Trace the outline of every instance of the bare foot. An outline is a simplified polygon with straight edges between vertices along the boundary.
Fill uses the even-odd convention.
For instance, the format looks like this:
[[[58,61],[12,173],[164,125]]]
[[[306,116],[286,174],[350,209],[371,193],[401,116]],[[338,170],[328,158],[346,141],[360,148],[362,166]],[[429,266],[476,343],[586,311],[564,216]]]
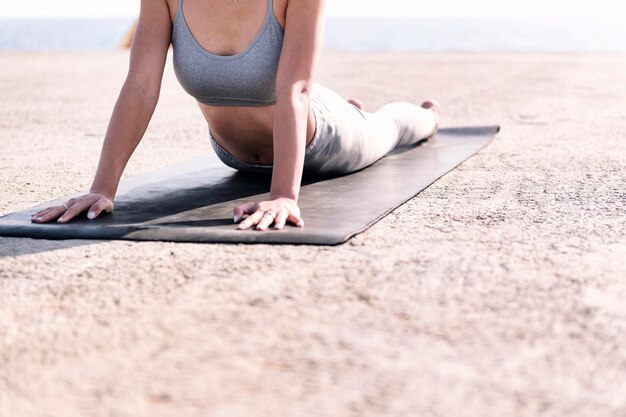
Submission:
[[[351,98],[347,99],[348,102],[356,107],[360,110],[363,110],[364,108],[364,103],[360,100],[356,98]]]
[[[439,127],[440,118],[441,110],[441,106],[440,104],[437,100],[431,99],[424,101],[421,105],[422,108],[428,109],[432,111],[435,116],[436,122],[435,128],[432,134],[434,135],[437,131]]]

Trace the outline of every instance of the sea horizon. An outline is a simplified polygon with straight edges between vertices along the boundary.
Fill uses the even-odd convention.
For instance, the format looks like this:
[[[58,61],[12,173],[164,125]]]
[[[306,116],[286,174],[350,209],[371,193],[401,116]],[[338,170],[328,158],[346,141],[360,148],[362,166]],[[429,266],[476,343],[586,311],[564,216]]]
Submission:
[[[328,17],[326,24],[324,44],[326,49],[347,52],[487,52],[551,53],[626,52],[626,26],[621,19],[593,18],[417,18],[410,17],[388,18],[356,17]],[[0,50],[103,50],[117,48],[135,18],[0,18]]]

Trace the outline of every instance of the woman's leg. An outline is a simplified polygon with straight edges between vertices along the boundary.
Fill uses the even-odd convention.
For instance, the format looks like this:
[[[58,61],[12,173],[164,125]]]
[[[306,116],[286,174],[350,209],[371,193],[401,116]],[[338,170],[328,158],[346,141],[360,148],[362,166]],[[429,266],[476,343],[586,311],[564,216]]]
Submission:
[[[389,103],[372,113],[363,111],[359,108],[361,103],[353,99],[349,102],[328,88],[315,84],[312,92],[311,103],[316,119],[316,134],[311,147],[305,156],[305,172],[316,173],[334,173],[343,174],[359,170],[377,161],[397,146],[411,144],[431,136],[437,131],[439,106],[436,102],[425,102],[423,107],[404,102]]]
[[[395,135],[397,141],[396,146],[413,144],[423,139],[428,138],[434,135],[438,128],[440,107],[436,101],[424,101],[421,106],[406,102],[395,102],[387,104],[378,109],[375,113],[387,113],[395,122],[398,129]]]
[[[371,132],[369,139],[375,142],[378,146],[375,147],[378,153],[384,152],[384,155],[398,146],[414,144],[435,134],[438,127],[438,105],[427,108],[406,102],[392,102],[381,107],[373,113],[365,112],[366,118],[366,128]],[[424,103],[432,104],[432,100]]]

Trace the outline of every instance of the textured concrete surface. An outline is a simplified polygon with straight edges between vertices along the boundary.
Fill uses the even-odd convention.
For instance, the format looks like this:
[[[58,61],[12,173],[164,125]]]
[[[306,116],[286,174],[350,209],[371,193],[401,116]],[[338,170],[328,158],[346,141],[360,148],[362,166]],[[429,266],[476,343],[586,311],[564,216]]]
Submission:
[[[626,55],[489,55],[341,54],[325,53],[317,80],[343,94],[361,97],[370,111],[390,100],[440,99],[444,107],[443,126],[501,123],[503,129],[494,143],[362,234],[339,247],[64,241],[0,238],[0,416],[334,416],[626,416],[626,132]],[[0,52],[0,215],[88,188],[94,172],[107,123],[127,69],[127,51],[64,53]],[[128,176],[196,157],[211,150],[202,117],[192,98],[184,93],[174,78],[169,58],[160,101],[149,128],[125,172]]]

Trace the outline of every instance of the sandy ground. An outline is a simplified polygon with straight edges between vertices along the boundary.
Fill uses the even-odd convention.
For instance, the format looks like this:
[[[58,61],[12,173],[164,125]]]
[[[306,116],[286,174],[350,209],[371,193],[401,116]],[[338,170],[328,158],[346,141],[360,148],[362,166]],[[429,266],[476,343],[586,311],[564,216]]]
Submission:
[[[341,54],[326,52],[317,79],[342,94],[362,97],[370,111],[388,101],[439,98],[444,106],[443,126],[502,124],[502,131],[494,143],[363,233],[339,247],[64,241],[0,238],[0,416],[207,416],[211,417],[302,416],[626,416],[626,113],[626,55],[585,55]],[[104,133],[128,66],[127,51],[58,53],[0,52],[0,215],[86,189],[91,183]],[[125,174],[131,175],[190,159],[210,150],[205,124],[193,99],[185,94],[174,77],[169,57],[159,106]]]

